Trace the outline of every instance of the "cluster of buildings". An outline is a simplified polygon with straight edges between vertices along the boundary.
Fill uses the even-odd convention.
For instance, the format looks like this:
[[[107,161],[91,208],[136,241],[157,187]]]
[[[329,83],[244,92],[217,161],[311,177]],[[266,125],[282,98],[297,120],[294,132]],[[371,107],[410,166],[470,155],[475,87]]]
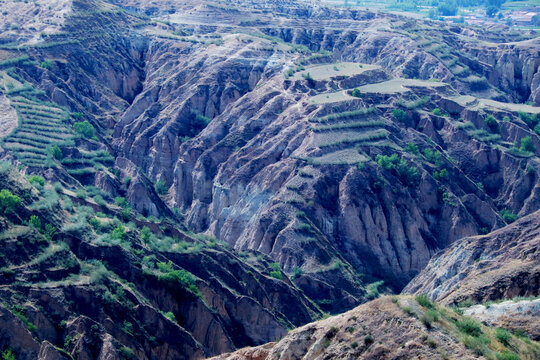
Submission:
[[[443,17],[447,21],[459,22],[463,21],[469,24],[478,25],[491,24],[495,22],[501,23],[502,22],[510,26],[532,26],[539,25],[537,21],[539,21],[538,17],[540,17],[540,6],[532,9],[506,12],[501,12],[493,17],[487,17],[485,10],[481,9],[471,10],[463,9],[463,15],[457,16],[453,16]]]

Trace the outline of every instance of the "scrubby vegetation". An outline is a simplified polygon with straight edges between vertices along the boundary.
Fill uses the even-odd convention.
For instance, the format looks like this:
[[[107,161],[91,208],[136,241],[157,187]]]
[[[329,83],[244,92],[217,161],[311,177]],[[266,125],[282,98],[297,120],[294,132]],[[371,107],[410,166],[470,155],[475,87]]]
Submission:
[[[398,154],[394,154],[390,156],[382,155],[377,155],[376,160],[377,162],[383,169],[391,171],[405,186],[411,187],[415,187],[419,184],[421,179],[421,175],[418,169],[414,166],[409,165],[405,159],[400,158]]]
[[[18,196],[13,194],[8,189],[2,189],[0,192],[0,212],[5,215],[10,215],[14,213],[17,208],[21,205],[21,200]]]

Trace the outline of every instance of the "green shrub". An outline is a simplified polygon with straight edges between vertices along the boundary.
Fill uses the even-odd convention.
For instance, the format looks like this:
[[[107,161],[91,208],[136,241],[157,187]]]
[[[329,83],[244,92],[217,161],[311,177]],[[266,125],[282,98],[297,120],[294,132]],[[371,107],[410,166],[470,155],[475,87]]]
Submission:
[[[96,136],[96,131],[92,124],[90,124],[86,119],[85,121],[79,122],[75,122],[73,126],[76,133],[80,135],[85,138],[90,139]]]
[[[420,321],[429,329],[432,327],[432,323],[433,323],[439,320],[439,314],[436,310],[432,309],[429,310],[428,310],[420,317]]]
[[[363,95],[359,89],[358,88],[354,88],[352,91],[351,95],[354,97],[358,97],[359,98],[363,96]]]
[[[296,228],[297,231],[307,233],[312,233],[314,232],[310,224],[302,223]]]
[[[129,221],[131,217],[132,211],[132,209],[128,206],[123,208],[120,214],[122,219],[125,221]]]
[[[379,287],[381,287],[384,283],[384,281],[380,280],[382,281],[379,281],[369,284],[366,289],[366,294],[368,299],[371,300],[376,298],[379,297]]]
[[[96,231],[100,231],[101,229],[101,222],[95,217],[88,220],[89,225],[91,225]]]
[[[406,112],[400,109],[394,109],[392,112],[393,117],[400,122],[404,122],[406,120],[407,116]]]
[[[176,322],[176,319],[173,313],[171,312],[166,312],[168,313],[163,313],[164,316],[170,320],[174,322]]]
[[[37,175],[33,175],[29,177],[28,176],[28,180],[32,185],[36,186],[41,186],[41,187],[45,185],[45,181],[43,177]]]
[[[69,348],[73,341],[73,338],[69,335],[67,335],[64,340],[64,349],[69,349]]]
[[[15,356],[11,348],[6,348],[2,353],[2,360],[16,360]]]
[[[523,112],[518,112],[518,117],[523,121],[532,129],[536,127],[536,126],[540,121],[539,117],[538,116],[534,114],[530,114]]]
[[[270,273],[269,273],[271,277],[276,279],[281,280],[283,279],[283,275],[281,271],[277,270],[272,270],[274,271],[270,271]]]
[[[496,356],[497,360],[520,360],[520,357],[516,354],[509,351],[505,351],[501,353],[497,353]]]
[[[498,123],[496,119],[491,115],[487,115],[484,120],[484,121],[491,131],[497,133],[500,131],[500,128]]]
[[[489,349],[486,344],[489,343],[489,339],[488,339],[484,336],[478,337],[465,335],[463,339],[463,342],[466,347],[472,351],[477,355],[482,356],[488,353]]]
[[[128,206],[130,206],[124,197],[115,197],[114,201],[117,206],[124,208]]]
[[[52,241],[54,237],[57,233],[57,230],[53,225],[49,224],[45,224],[45,226],[43,232],[43,233],[47,239],[47,240]]]
[[[500,211],[500,214],[503,219],[506,223],[511,223],[517,220],[518,216],[507,209],[504,209]]]
[[[21,199],[16,195],[13,195],[10,191],[6,189],[2,189],[0,192],[0,212],[6,215],[8,215],[12,213],[19,207],[21,203]]]
[[[432,110],[432,113],[437,116],[444,116],[444,114],[442,110],[438,108],[436,108]]]
[[[111,236],[111,240],[118,240],[123,241],[125,240],[127,236],[124,226],[121,224],[119,224],[111,233],[110,238]]]
[[[163,262],[159,262],[156,264],[160,273],[157,278],[161,281],[173,283],[178,282],[184,288],[198,296],[202,296],[202,295],[196,285],[196,280],[195,276],[191,273],[183,269],[174,269],[172,262],[169,261],[168,263]]]
[[[26,313],[26,309],[19,305],[15,305],[9,310],[15,315],[23,322],[29,331],[33,332],[37,331],[37,328],[35,324],[34,324],[27,318]]]
[[[96,203],[97,204],[101,206],[105,206],[106,204],[106,203],[102,196],[100,195],[95,195],[93,198],[93,199]]]
[[[521,145],[520,150],[523,151],[534,153],[536,150],[536,149],[532,140],[530,136],[527,136],[521,139]]]
[[[417,315],[414,311],[410,306],[406,306],[402,308],[403,312],[408,315],[413,317],[417,317]]]
[[[165,181],[161,179],[159,179],[155,184],[155,191],[160,195],[165,195],[168,191],[168,189],[165,184]]]
[[[424,150],[424,155],[426,159],[427,160],[432,163],[437,167],[443,166],[444,162],[442,158],[442,154],[438,151],[427,148],[425,149]]]
[[[369,346],[374,343],[374,340],[372,336],[370,335],[368,335],[364,337],[364,344],[367,346]]]
[[[512,336],[510,332],[505,329],[501,328],[497,328],[495,331],[496,336],[497,340],[506,346],[510,345],[509,344],[509,342]]]
[[[433,174],[433,177],[437,180],[442,180],[447,178],[449,173],[447,169],[443,169],[438,172],[436,170]]]
[[[418,146],[414,143],[410,141],[405,149],[406,151],[415,155],[417,155],[419,154],[419,150]]]
[[[295,266],[292,271],[292,278],[293,280],[299,277],[303,274],[303,272],[301,268],[297,266]]]
[[[36,215],[32,215],[28,221],[28,225],[38,230],[39,231],[41,231],[42,225],[41,219],[37,216]]]
[[[141,239],[144,243],[148,243],[150,240],[152,235],[150,229],[146,226],[144,226],[141,230],[140,235]]]
[[[480,325],[477,321],[469,317],[465,317],[460,321],[458,321],[456,325],[457,325],[458,329],[465,334],[470,335],[476,337],[481,336],[482,332]]]
[[[122,346],[120,350],[120,357],[124,360],[128,360],[137,359],[133,350],[126,346]]]
[[[196,114],[195,112],[191,112],[188,119],[188,128],[187,133],[183,134],[189,137],[194,137],[198,134],[209,124],[211,120],[207,117],[200,114]]]
[[[416,296],[416,301],[423,307],[428,309],[432,309],[435,307],[433,302],[430,300],[428,296],[424,294],[421,294]]]
[[[393,174],[398,177],[403,184],[410,187],[414,187],[419,185],[421,179],[421,175],[419,171],[416,167],[412,166],[408,166],[407,162],[396,154],[390,156],[382,155],[377,155],[376,160],[377,162],[383,169],[392,171]]]
[[[46,60],[42,62],[41,63],[41,67],[45,69],[50,69],[52,64],[52,61],[50,60]]]
[[[50,149],[50,152],[53,157],[57,160],[61,160],[63,159],[63,155],[62,151],[57,145],[53,145]]]
[[[87,195],[87,192],[83,189],[77,189],[75,193],[76,197],[80,199],[86,199]]]

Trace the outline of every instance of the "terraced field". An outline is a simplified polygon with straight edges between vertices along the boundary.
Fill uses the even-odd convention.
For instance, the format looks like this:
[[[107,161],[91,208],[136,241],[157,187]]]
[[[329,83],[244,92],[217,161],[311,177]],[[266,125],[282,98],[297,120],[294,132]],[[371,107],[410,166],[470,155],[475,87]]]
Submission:
[[[377,115],[375,108],[361,108],[356,110],[340,112],[334,112],[325,116],[312,118],[308,120],[314,124],[311,128],[313,132],[313,140],[311,145],[315,148],[320,149],[319,155],[308,159],[309,162],[316,165],[331,164],[337,165],[344,164],[353,164],[367,161],[367,159],[358,148],[361,146],[371,146],[377,142],[386,140],[389,134],[385,128],[385,121]]]
[[[355,100],[356,98],[348,94],[346,90],[341,90],[343,91],[336,92],[319,94],[312,97],[311,96],[310,102],[314,104],[325,104],[344,101],[351,100]]]
[[[101,150],[103,151],[81,151],[78,157],[72,157],[64,159],[61,162],[69,174],[77,178],[81,178],[94,173],[104,166],[110,166],[114,163],[114,159],[107,151]]]
[[[335,77],[348,77],[361,74],[367,71],[372,70],[380,69],[380,66],[367,64],[363,64],[348,62],[341,62],[329,64],[319,65],[310,67],[302,71],[297,72],[292,79],[299,80],[306,77],[308,73],[313,80],[323,80]]]
[[[448,86],[444,83],[440,82],[435,82],[413,79],[396,78],[390,80],[378,83],[365,85],[358,88],[362,93],[392,94],[409,92],[410,91],[409,87],[415,87],[438,88]]]
[[[38,167],[44,167],[50,155],[52,146],[58,146],[69,143],[73,136],[72,132],[68,127],[67,123],[68,115],[66,111],[54,104],[44,102],[34,98],[26,93],[26,91],[22,91],[11,97],[11,105],[16,109],[19,119],[19,125],[13,133],[5,138],[3,142],[3,147],[12,151],[17,159],[27,166]]]

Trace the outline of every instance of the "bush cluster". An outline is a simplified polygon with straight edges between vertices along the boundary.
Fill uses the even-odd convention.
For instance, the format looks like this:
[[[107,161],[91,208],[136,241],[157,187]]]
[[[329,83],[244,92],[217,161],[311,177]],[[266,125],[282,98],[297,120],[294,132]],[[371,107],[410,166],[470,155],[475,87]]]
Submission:
[[[382,155],[377,155],[376,160],[377,162],[383,169],[391,171],[403,184],[409,187],[414,187],[419,185],[421,179],[421,175],[417,167],[407,165],[407,161],[400,157],[396,154],[394,154],[390,156]]]

